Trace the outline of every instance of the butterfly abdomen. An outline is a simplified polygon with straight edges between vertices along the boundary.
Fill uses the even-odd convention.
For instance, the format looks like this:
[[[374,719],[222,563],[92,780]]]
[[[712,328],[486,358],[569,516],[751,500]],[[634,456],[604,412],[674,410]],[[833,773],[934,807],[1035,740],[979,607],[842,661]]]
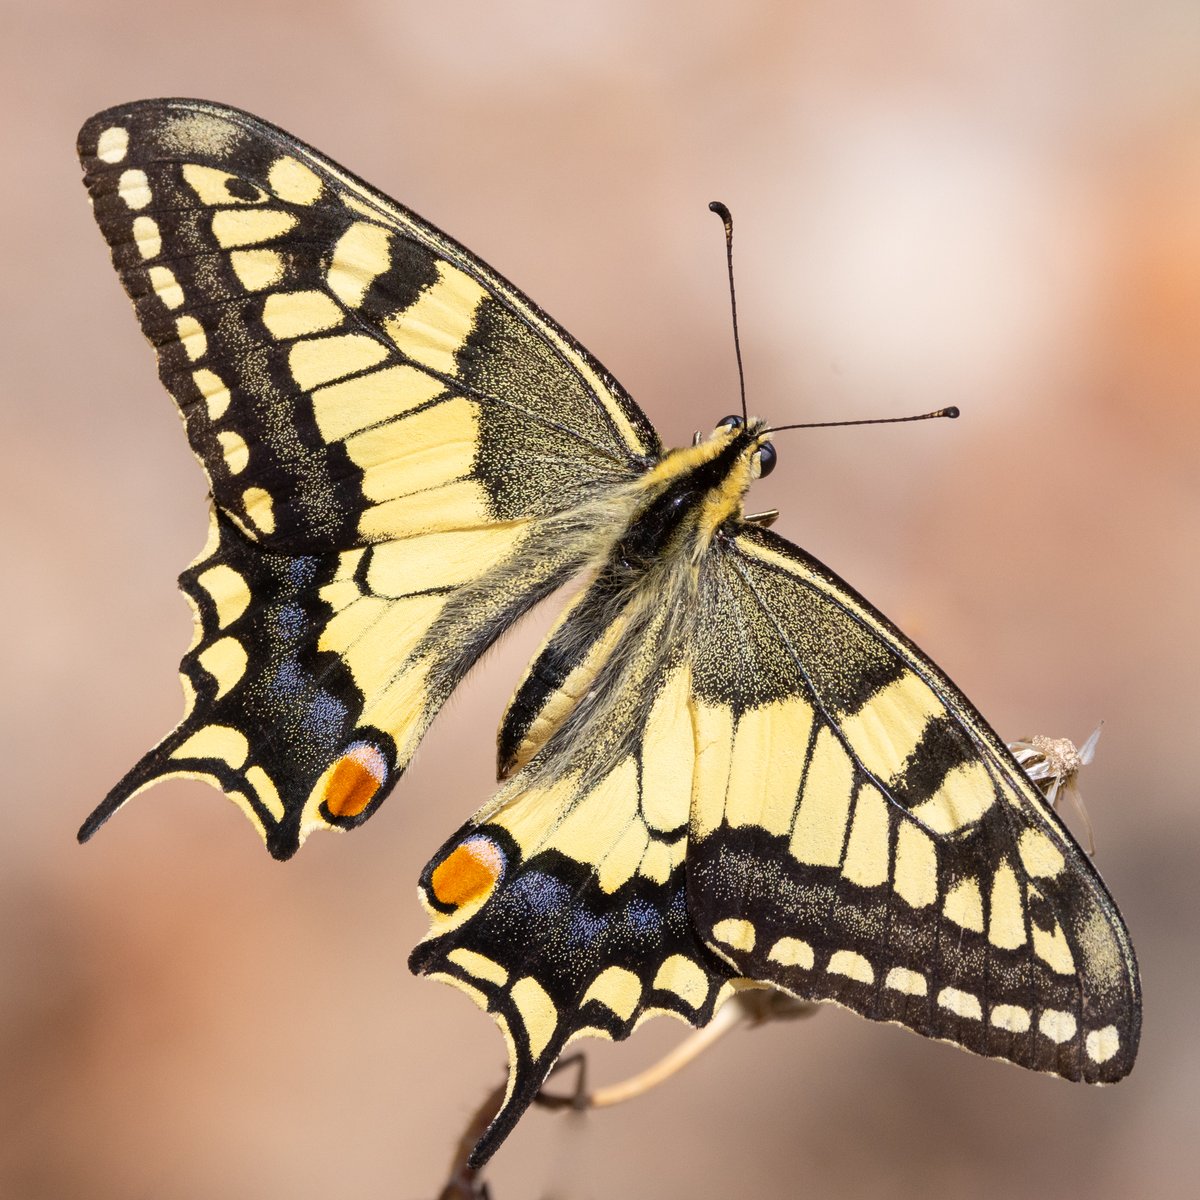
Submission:
[[[692,637],[703,558],[712,550],[717,529],[740,509],[741,499],[752,477],[749,462],[754,437],[741,431],[721,430],[710,442],[672,452],[624,492],[624,522],[597,541],[590,583],[550,632],[511,699],[498,736],[498,775],[505,779],[545,747],[538,770],[546,774],[583,769],[600,775],[628,752],[628,738],[646,712],[630,710],[628,697],[640,693],[645,711],[654,700],[653,682],[664,677]],[[587,762],[575,762],[583,745]]]

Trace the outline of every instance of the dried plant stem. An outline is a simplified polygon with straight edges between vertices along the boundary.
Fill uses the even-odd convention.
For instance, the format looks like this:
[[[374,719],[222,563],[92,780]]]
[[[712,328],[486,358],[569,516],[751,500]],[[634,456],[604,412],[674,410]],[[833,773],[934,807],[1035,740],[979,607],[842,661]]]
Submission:
[[[574,1095],[564,1096],[541,1092],[535,1100],[540,1106],[555,1109],[567,1108],[580,1109],[610,1107],[645,1094],[674,1075],[735,1028],[744,1025],[754,1026],[773,1019],[788,1019],[809,1015],[816,1010],[816,1005],[797,1000],[773,990],[754,990],[739,993],[723,1006],[707,1025],[693,1033],[679,1045],[645,1070],[622,1081],[589,1092],[586,1087],[586,1068],[582,1054],[561,1062],[560,1066],[576,1065],[579,1072],[577,1089]]]
[[[621,1103],[644,1094],[672,1076],[746,1019],[733,1004],[726,1004],[708,1025],[692,1033],[689,1037],[647,1069],[620,1082],[594,1090],[587,1098],[587,1107],[600,1108]]]

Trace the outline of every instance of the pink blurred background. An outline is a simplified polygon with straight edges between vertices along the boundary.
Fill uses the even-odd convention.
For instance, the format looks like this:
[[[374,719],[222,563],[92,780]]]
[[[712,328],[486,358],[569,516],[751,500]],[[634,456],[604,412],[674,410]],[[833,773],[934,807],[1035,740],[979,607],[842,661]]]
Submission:
[[[813,1021],[735,1035],[651,1097],[584,1118],[531,1113],[490,1170],[495,1197],[1194,1196],[1198,1174],[1197,872],[1200,856],[1196,771],[1200,333],[1200,8],[1193,0],[809,2],[416,4],[401,0],[181,5],[110,0],[6,6],[0,77],[5,94],[3,470],[3,745],[8,797],[0,876],[0,1194],[20,1200],[247,1197],[434,1197],[461,1126],[504,1069],[500,1036],[463,996],[407,974],[406,954],[425,928],[414,885],[426,857],[490,792],[495,720],[543,620],[535,618],[488,660],[440,719],[406,781],[365,831],[315,840],[286,868],[269,860],[237,809],[200,784],[165,784],[80,849],[73,838],[80,819],[181,710],[174,668],[191,626],[172,579],[202,545],[205,489],[89,215],[73,154],[75,130],[92,111],[137,96],[196,95],[240,105],[292,130],[448,230],[527,290],[602,358],[676,445],[738,406],[719,226],[705,204],[723,198],[737,217],[739,299],[751,408],[777,421],[903,414],[955,402],[960,422],[781,436],[779,469],[753,499],[784,510],[777,528],[829,563],[915,635],[1005,734],[1105,735],[1084,784],[1103,871],[1125,913],[1141,958],[1146,999],[1141,1062],[1117,1089],[1086,1089],[990,1063],[830,1008]],[[657,1021],[620,1047],[589,1043],[596,1080],[615,1080],[681,1040],[683,1027]]]

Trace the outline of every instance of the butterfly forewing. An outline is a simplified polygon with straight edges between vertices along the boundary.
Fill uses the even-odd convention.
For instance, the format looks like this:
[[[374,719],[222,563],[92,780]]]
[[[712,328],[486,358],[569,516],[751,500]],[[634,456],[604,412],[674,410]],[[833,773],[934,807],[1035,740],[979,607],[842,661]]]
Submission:
[[[515,616],[578,569],[587,553],[543,522],[583,508],[636,477],[659,452],[658,438],[632,401],[595,361],[515,289],[443,234],[290,136],[244,113],[203,102],[163,100],[111,109],[87,122],[78,141],[95,215],[211,485],[217,512],[208,549],[181,581],[198,611],[197,641],[182,667],[191,706],[181,726],[122,782],[84,827],[88,834],[135,791],[169,774],[199,775],[215,781],[249,812],[275,854],[286,857],[310,828],[358,823],[375,808],[403,768],[432,716],[465,670]]]
[[[736,643],[764,648],[758,695],[746,695],[742,674],[720,656],[697,655],[695,712],[706,743],[719,747],[697,776],[687,861],[690,911],[704,940],[739,972],[811,999],[834,999],[871,1018],[896,1021],[983,1054],[1092,1083],[1116,1080],[1129,1071],[1138,1047],[1140,1002],[1136,965],[1121,919],[1093,867],[984,721],[944,675],[836,577],[791,545],[766,531],[748,529],[712,560],[707,596],[732,624],[723,627]]]

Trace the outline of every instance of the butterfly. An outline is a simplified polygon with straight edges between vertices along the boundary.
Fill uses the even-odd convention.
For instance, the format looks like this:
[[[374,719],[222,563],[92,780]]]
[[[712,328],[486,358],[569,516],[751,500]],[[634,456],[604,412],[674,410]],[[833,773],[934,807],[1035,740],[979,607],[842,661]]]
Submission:
[[[242,808],[276,858],[288,858],[314,829],[360,826],[396,784],[435,714],[482,653],[530,607],[577,576],[585,579],[520,679],[498,730],[498,793],[435,853],[418,884],[432,927],[410,957],[413,970],[457,985],[494,1016],[509,1047],[510,1079],[503,1107],[473,1152],[476,1166],[496,1151],[569,1041],[586,1035],[620,1039],[658,1013],[701,1025],[739,988],[775,987],[1074,1081],[1113,1082],[1131,1070],[1140,1033],[1140,989],[1133,948],[1119,912],[1091,863],[996,734],[951,681],[879,612],[822,564],[744,513],[746,491],[776,460],[767,423],[731,416],[694,445],[669,451],[618,381],[530,300],[459,244],[297,139],[242,111],[194,100],[149,100],[111,109],[88,120],[78,142],[94,213],[212,490],[209,542],[179,581],[196,613],[195,641],[180,665],[187,707],[180,724],[124,777],[80,829],[82,841],[143,788],[175,775],[209,780]]]

